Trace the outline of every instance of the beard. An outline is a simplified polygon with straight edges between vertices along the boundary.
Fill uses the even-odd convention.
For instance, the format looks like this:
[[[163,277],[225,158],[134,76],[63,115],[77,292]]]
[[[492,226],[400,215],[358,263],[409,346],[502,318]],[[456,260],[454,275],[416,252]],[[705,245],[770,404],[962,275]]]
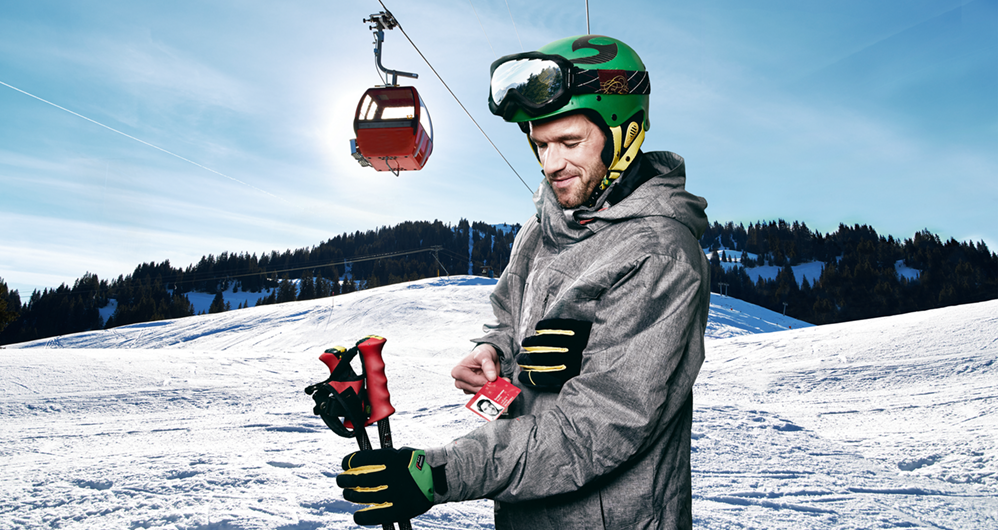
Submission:
[[[601,160],[598,159],[590,163],[572,170],[569,175],[575,174],[577,178],[573,179],[563,187],[558,185],[557,178],[569,170],[564,171],[553,179],[548,177],[548,181],[554,192],[559,205],[564,209],[571,209],[576,208],[587,202],[605,175],[607,170]]]

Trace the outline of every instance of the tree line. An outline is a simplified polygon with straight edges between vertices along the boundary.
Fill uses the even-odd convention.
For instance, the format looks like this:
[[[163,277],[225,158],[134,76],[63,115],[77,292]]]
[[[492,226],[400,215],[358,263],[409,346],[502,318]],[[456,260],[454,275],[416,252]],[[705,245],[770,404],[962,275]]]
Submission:
[[[723,289],[730,296],[815,324],[842,322],[911,312],[998,298],[998,256],[983,243],[959,242],[952,238],[945,242],[927,230],[917,232],[912,238],[903,240],[881,236],[870,226],[840,224],[835,232],[823,235],[802,223],[779,220],[745,225],[714,223],[701,238],[702,247],[715,251],[711,260],[712,291],[719,292]],[[792,267],[809,262],[821,262],[821,275],[797,281]],[[780,269],[774,279],[754,278],[745,270],[760,266],[774,266]],[[919,271],[917,277],[909,278],[898,273],[898,265]]]
[[[139,264],[132,273],[108,281],[88,272],[71,286],[64,284],[56,288],[33,292],[23,304],[17,291],[8,292],[7,284],[0,280],[0,344],[10,344],[71,333],[194,315],[195,310],[187,295],[193,291],[216,295],[207,311],[212,313],[234,309],[222,298],[222,292],[232,289],[261,294],[254,305],[261,305],[326,297],[368,288],[437,276],[460,274],[500,275],[509,262],[510,250],[518,225],[504,231],[484,223],[462,220],[456,226],[437,221],[407,222],[374,230],[341,234],[315,246],[260,255],[223,252],[217,256],[209,255],[184,268],[174,267],[169,261]],[[113,300],[117,308],[105,321],[99,312]]]
[[[71,333],[194,315],[195,310],[186,294],[196,291],[215,295],[208,312],[233,310],[221,293],[230,289],[259,293],[255,306],[339,295],[357,290],[436,276],[457,274],[500,275],[507,265],[517,225],[508,230],[462,220],[455,226],[436,221],[407,222],[391,227],[336,236],[316,246],[261,255],[224,252],[217,256],[209,255],[182,269],[165,262],[141,264],[131,273],[108,281],[88,272],[72,284],[33,292],[26,303],[0,279],[0,345]],[[712,290],[815,324],[839,322],[883,316],[998,298],[998,256],[983,243],[945,241],[925,230],[905,240],[881,236],[872,227],[840,225],[835,232],[823,235],[801,223],[780,220],[750,224],[712,223],[701,239],[701,247],[713,253],[710,261]],[[821,263],[821,275],[798,282],[792,267],[811,262]],[[759,266],[773,266],[779,270],[774,279],[753,279],[748,272]],[[898,264],[920,271],[916,279],[898,275]],[[114,313],[104,320],[99,312],[113,300],[117,304]]]

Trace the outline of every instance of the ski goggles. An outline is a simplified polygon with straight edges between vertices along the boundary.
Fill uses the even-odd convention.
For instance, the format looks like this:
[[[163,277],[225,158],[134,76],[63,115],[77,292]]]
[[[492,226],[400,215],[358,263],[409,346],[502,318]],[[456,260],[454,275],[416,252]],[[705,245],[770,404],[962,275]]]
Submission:
[[[489,102],[489,108],[492,113],[509,121],[519,108],[531,116],[539,116],[553,112],[566,105],[573,95],[582,94],[632,95],[646,95],[650,93],[650,82],[647,71],[635,71],[604,69],[583,69],[575,66],[562,56],[544,54],[537,51],[504,56],[492,63]]]

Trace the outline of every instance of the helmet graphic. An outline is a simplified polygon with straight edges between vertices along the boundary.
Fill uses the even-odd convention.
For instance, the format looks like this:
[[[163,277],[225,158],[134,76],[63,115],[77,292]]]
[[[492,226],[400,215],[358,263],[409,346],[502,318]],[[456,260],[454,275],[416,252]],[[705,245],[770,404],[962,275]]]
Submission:
[[[526,122],[550,118],[571,112],[584,111],[592,118],[598,115],[604,123],[596,123],[608,138],[603,157],[608,172],[594,193],[591,203],[623,173],[634,159],[650,125],[649,112],[650,81],[643,62],[634,50],[620,40],[600,35],[583,35],[554,41],[537,51],[504,56],[493,63],[489,101],[490,110],[508,122],[518,123],[525,128]]]

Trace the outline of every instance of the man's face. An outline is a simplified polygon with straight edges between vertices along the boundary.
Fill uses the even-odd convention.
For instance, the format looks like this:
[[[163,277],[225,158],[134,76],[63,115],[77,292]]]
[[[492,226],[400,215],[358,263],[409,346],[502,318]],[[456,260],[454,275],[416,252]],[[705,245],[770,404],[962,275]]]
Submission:
[[[497,407],[490,402],[485,400],[481,400],[479,404],[479,408],[483,413],[487,415],[492,416],[498,415],[499,411]]]
[[[546,121],[530,123],[530,137],[537,147],[544,174],[554,191],[560,205],[564,208],[575,208],[583,204],[591,195],[595,188],[608,171],[601,158],[605,137],[600,128],[582,114],[572,114]]]

